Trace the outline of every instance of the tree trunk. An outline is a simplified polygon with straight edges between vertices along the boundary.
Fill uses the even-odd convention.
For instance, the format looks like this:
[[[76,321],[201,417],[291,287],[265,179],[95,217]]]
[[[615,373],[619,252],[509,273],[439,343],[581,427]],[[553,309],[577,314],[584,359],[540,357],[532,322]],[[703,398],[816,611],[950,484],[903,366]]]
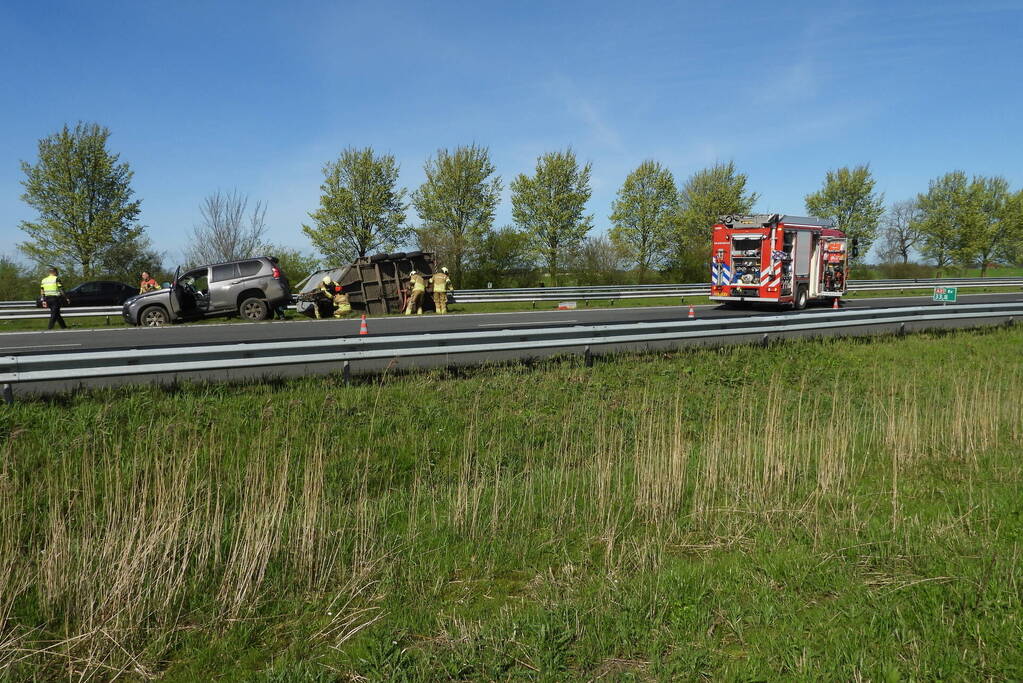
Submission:
[[[463,287],[462,269],[463,255],[462,250],[459,248],[453,252],[453,262],[451,265],[451,274],[453,277],[453,283],[458,283],[456,286]]]

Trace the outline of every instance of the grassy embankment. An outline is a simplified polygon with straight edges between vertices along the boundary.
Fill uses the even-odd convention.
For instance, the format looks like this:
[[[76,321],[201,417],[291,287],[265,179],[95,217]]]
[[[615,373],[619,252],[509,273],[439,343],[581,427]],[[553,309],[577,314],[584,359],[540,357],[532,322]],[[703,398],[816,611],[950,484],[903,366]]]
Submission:
[[[0,679],[157,676],[174,681],[244,678],[279,681],[370,679],[685,679],[976,680],[1023,677],[1022,543],[1023,329],[1000,329],[868,340],[832,340],[621,358],[584,369],[571,360],[450,375],[434,371],[346,387],[332,377],[267,383],[117,390],[20,403],[0,410]]]

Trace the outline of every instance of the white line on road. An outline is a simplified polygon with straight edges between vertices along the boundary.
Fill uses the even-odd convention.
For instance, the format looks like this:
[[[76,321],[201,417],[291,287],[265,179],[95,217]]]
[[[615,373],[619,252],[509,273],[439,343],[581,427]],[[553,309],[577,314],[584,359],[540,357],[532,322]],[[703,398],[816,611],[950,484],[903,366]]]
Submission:
[[[0,351],[17,350],[31,349],[36,348],[45,349],[49,349],[57,347],[78,347],[83,345],[81,344],[72,344],[39,345],[22,346],[0,347]]]
[[[574,323],[579,321],[577,320],[546,320],[542,321],[525,322],[513,323],[490,323],[477,325],[480,327],[505,327],[512,326],[535,325],[546,325],[552,323]]]

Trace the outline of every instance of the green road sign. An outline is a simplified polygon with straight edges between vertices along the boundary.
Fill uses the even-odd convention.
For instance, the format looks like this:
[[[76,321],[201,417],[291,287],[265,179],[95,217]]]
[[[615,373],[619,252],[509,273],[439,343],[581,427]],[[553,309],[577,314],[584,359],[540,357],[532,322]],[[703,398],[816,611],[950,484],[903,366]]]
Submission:
[[[957,301],[957,287],[935,287],[933,294],[933,302],[954,303]]]

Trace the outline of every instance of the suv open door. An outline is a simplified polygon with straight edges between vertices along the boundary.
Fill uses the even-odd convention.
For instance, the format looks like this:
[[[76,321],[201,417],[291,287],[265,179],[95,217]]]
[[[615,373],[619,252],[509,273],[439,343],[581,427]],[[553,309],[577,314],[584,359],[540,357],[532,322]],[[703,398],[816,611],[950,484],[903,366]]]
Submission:
[[[169,303],[173,317],[177,319],[190,319],[202,316],[209,307],[209,267],[203,267],[191,270],[181,275],[179,266],[171,290]]]
[[[180,273],[181,267],[177,266],[175,275],[170,287],[169,300],[170,311],[172,321],[181,318],[183,295],[183,286],[180,280]]]

